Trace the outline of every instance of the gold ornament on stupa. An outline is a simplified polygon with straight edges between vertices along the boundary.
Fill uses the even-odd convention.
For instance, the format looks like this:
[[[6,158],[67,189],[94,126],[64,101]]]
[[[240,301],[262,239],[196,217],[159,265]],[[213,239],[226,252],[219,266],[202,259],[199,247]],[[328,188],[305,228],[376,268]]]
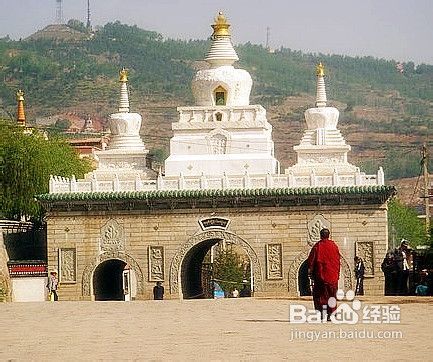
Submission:
[[[120,77],[119,78],[119,82],[126,83],[128,82],[128,70],[124,68],[122,68],[119,73]]]
[[[215,24],[211,25],[214,31],[212,35],[213,38],[221,36],[230,36],[230,34],[229,30],[230,24],[228,23],[226,18],[222,12],[220,11],[215,19]]]
[[[323,64],[321,63],[323,62],[319,62],[319,63],[316,67],[316,75],[319,77],[323,77],[325,74],[325,69]]]
[[[24,93],[22,90],[18,90],[16,94],[17,102],[18,102],[17,109],[17,122],[19,126],[21,126],[25,127],[26,125],[26,120],[24,106]]]
[[[19,90],[18,90],[16,94],[17,100],[18,101],[24,101],[24,93],[21,89]]]

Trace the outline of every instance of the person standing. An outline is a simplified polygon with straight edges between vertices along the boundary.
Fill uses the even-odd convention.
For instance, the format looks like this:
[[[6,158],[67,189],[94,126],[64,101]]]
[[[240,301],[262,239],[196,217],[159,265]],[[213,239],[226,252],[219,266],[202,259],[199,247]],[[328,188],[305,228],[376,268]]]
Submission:
[[[163,300],[164,294],[164,287],[163,287],[161,282],[159,280],[155,286],[154,286],[153,290],[154,300]]]
[[[329,298],[334,297],[335,299],[338,287],[338,283],[340,272],[340,253],[338,247],[334,241],[330,239],[330,231],[325,228],[320,231],[321,239],[311,249],[308,259],[308,273],[313,282],[313,290],[312,290],[314,305],[315,309],[322,314],[325,307],[329,321],[330,316],[336,309],[336,305],[331,307],[328,304]]]
[[[251,290],[247,284],[245,283],[244,282],[243,287],[239,293],[239,297],[251,297]]]
[[[50,300],[51,301],[58,301],[58,296],[57,292],[58,288],[58,283],[57,272],[55,271],[51,271],[49,276],[48,279],[47,287],[49,292]]]
[[[397,284],[398,282],[397,291],[397,295],[405,296],[408,295],[408,281],[410,270],[409,261],[410,253],[408,241],[404,239],[402,239],[400,247],[396,250],[397,276]]]
[[[385,281],[384,288],[384,295],[386,296],[397,295],[397,264],[395,260],[393,252],[389,251],[386,255],[381,265],[381,268],[384,274]]]
[[[354,260],[355,266],[355,272],[356,282],[355,295],[364,295],[363,282],[364,281],[365,267],[362,258],[355,256]]]

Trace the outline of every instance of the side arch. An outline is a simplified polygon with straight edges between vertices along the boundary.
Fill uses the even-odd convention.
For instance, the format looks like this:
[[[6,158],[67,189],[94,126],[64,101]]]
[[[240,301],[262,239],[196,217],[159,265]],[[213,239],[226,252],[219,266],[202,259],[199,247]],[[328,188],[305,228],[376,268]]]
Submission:
[[[237,235],[227,231],[221,230],[207,230],[197,234],[188,239],[178,250],[173,257],[170,267],[169,284],[170,282],[170,293],[173,294],[178,293],[180,288],[180,278],[181,266],[185,256],[193,247],[207,240],[216,239],[225,240],[241,247],[248,256],[251,262],[254,284],[254,291],[263,291],[263,281],[262,270],[259,259],[256,253],[249,243]]]
[[[123,261],[129,265],[134,271],[136,275],[137,281],[137,295],[143,294],[143,289],[144,279],[142,271],[140,267],[133,257],[127,254],[122,252],[116,251],[112,251],[103,253],[96,258],[91,263],[86,266],[83,272],[82,279],[82,296],[90,296],[91,292],[92,275],[97,266],[101,263],[107,260],[112,259],[117,259]]]
[[[298,277],[299,269],[301,265],[308,257],[311,248],[305,248],[302,252],[297,255],[291,264],[289,268],[288,277],[289,295],[295,297],[299,296],[298,283]],[[352,271],[350,266],[345,257],[341,255],[340,258],[340,267],[343,280],[344,290],[353,290],[353,282]]]

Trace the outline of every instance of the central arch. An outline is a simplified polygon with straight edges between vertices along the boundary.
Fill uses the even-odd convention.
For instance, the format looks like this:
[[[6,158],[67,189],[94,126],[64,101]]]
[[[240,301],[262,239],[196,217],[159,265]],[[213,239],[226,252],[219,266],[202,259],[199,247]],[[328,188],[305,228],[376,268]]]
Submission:
[[[206,230],[193,236],[180,247],[173,258],[170,268],[170,274],[169,278],[170,288],[170,293],[174,294],[178,293],[182,299],[182,265],[184,265],[185,258],[195,254],[196,261],[187,260],[187,264],[189,268],[197,268],[201,257],[205,250],[220,240],[224,240],[230,243],[237,245],[241,247],[250,260],[252,273],[252,281],[254,291],[263,291],[263,279],[261,266],[258,257],[256,253],[249,243],[235,234],[224,230]],[[192,249],[194,252],[190,253]]]

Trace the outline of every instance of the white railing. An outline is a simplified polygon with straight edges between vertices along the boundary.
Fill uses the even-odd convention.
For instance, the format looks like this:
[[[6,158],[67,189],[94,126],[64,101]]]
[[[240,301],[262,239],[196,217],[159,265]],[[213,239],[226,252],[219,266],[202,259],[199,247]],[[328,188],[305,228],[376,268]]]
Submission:
[[[384,185],[384,174],[381,167],[375,175],[367,175],[361,172],[357,172],[354,174],[339,174],[335,172],[331,175],[316,175],[312,172],[310,175],[304,176],[295,175],[291,173],[283,174],[250,175],[246,173],[243,175],[203,176],[163,176],[160,174],[155,180],[142,180],[138,175],[135,179],[125,180],[119,180],[118,174],[114,174],[112,181],[102,180],[98,180],[94,174],[91,180],[76,180],[75,177],[69,178],[54,176],[50,176],[49,189],[49,193],[93,192],[137,191],[199,189],[279,188],[341,186]]]

